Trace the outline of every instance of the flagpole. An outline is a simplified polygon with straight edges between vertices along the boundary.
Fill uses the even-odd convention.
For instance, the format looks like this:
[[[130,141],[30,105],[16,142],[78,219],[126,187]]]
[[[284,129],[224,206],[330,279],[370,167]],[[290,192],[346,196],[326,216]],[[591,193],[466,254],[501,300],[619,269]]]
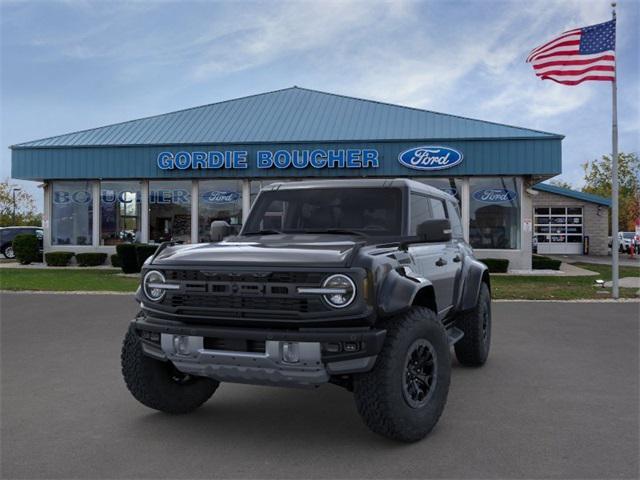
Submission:
[[[616,60],[614,68],[614,78],[612,82],[612,188],[611,192],[612,208],[611,215],[612,237],[612,297],[615,299],[619,298],[619,261],[618,214],[619,205],[618,198],[619,193],[618,182],[618,133],[617,110],[617,65],[618,57],[616,54]],[[612,2],[612,18],[616,21],[616,2]]]

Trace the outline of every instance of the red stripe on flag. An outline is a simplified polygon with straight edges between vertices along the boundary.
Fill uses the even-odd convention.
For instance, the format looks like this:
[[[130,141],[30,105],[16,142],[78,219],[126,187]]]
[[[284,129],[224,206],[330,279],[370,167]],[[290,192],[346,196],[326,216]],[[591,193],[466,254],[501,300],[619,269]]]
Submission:
[[[533,66],[534,70],[550,66],[561,65],[587,65],[596,62],[606,60],[615,61],[615,55],[604,55],[599,57],[591,59],[577,60],[569,60],[551,61]],[[575,58],[580,58],[580,56],[575,56]]]
[[[580,44],[580,40],[571,40],[569,41],[561,42],[550,47],[540,51],[535,54],[531,59],[532,60],[533,60],[537,58],[541,58],[538,56],[559,47],[570,46],[576,45],[577,46],[581,45]]]
[[[566,32],[546,43],[540,46],[535,48],[531,51],[527,60],[528,62],[530,57],[542,49],[555,42],[558,40],[574,34],[581,31],[581,29],[575,29]]]
[[[591,71],[606,71],[615,72],[615,66],[593,66],[588,68],[580,70],[553,70],[547,71],[543,73],[537,73],[535,74],[542,77],[546,77],[549,75],[566,75],[564,76],[579,75]]]
[[[548,79],[560,84],[568,85],[572,86],[577,85],[585,81],[589,80],[610,81],[614,81],[614,77],[610,76],[601,76],[593,75],[584,77],[579,80],[571,80],[573,81],[565,80],[560,80],[550,77],[543,76],[539,77],[543,80]]]
[[[545,54],[537,55],[531,60],[538,60],[547,58],[551,58],[558,55],[576,55],[576,57],[579,53],[579,47],[577,48],[573,48],[557,52]]]

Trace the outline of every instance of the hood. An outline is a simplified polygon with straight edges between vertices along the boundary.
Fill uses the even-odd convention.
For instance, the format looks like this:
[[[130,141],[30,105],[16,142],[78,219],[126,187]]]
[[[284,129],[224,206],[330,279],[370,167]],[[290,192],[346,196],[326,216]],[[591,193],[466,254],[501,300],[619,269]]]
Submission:
[[[349,237],[333,236],[329,239],[324,235],[283,235],[240,237],[216,243],[211,243],[169,247],[161,251],[153,261],[153,265],[193,265],[260,266],[282,266],[347,267],[361,243]]]

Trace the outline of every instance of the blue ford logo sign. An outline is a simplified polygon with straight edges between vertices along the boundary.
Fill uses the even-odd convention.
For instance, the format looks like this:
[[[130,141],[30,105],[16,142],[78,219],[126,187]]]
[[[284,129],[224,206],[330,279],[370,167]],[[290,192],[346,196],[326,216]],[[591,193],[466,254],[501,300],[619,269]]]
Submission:
[[[447,147],[439,146],[420,146],[406,150],[399,154],[398,159],[400,163],[409,168],[420,170],[437,170],[450,168],[462,162],[463,156],[461,152]]]
[[[228,191],[211,191],[209,192],[205,192],[201,195],[204,202],[211,203],[221,204],[228,203],[232,203],[236,201],[240,198],[240,194],[238,192]]]
[[[513,200],[517,198],[517,193],[511,190],[505,189],[483,189],[477,191],[473,193],[473,198],[476,200],[487,203],[493,203],[508,202]]]

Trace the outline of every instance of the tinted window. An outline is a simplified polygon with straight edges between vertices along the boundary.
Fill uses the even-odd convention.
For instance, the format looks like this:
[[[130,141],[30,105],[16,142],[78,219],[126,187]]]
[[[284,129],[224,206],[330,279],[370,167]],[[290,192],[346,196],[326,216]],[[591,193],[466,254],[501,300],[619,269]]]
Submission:
[[[92,245],[93,206],[92,187],[91,182],[78,182],[54,182],[52,190],[51,237],[52,245]]]
[[[430,198],[430,202],[432,211],[432,218],[437,219],[447,219],[447,214],[445,209],[445,205],[443,200],[432,198]]]
[[[431,206],[429,202],[429,198],[423,195],[411,193],[411,197],[410,214],[411,218],[409,235],[417,235],[417,226],[427,220],[432,218]]]
[[[469,242],[472,247],[482,249],[517,249],[520,245],[521,223],[520,216],[520,186],[517,177],[475,177],[470,179],[470,201]]]
[[[324,188],[315,190],[309,189],[268,191],[260,194],[252,210],[243,233],[254,233],[263,230],[276,230],[287,233],[321,232],[328,229],[338,229],[353,230],[372,236],[399,236],[401,229],[402,197],[400,189],[390,188]]]
[[[149,181],[149,238],[151,243],[158,243],[171,240],[180,241],[187,243],[191,243],[191,204],[192,184],[190,180],[179,180],[175,181]]]
[[[100,245],[115,245],[127,242],[135,242],[140,240],[141,208],[141,181],[126,181],[116,182],[101,182],[100,199]]]
[[[463,232],[459,209],[453,202],[447,202],[448,212],[448,218],[450,219],[452,230],[452,236],[455,238],[463,238]]]

